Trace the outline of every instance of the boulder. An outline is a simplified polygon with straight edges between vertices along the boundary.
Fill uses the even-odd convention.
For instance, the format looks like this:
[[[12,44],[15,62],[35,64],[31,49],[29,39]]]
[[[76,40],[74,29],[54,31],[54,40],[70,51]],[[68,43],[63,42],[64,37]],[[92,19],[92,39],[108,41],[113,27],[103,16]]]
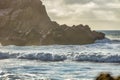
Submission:
[[[111,76],[111,74],[107,73],[102,73],[95,79],[98,80],[120,80],[120,76],[116,77]]]

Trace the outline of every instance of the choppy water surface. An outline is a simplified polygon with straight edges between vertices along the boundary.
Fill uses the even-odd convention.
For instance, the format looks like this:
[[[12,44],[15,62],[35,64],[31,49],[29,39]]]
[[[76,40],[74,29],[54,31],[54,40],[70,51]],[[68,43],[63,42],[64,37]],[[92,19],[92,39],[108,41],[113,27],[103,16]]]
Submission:
[[[0,70],[0,75],[1,79],[6,80],[19,80],[17,79],[24,80],[94,80],[95,76],[97,76],[97,74],[104,71],[105,72],[111,72],[115,74],[116,75],[120,74],[120,65],[116,63],[112,64],[114,63],[99,63],[83,62],[73,62],[69,61],[61,62],[62,61],[58,62],[46,62],[36,61],[24,60],[8,59],[4,59],[6,60],[1,60],[0,63],[1,67],[0,65],[1,72]]]
[[[16,46],[10,45],[12,46],[0,46],[0,80],[94,80],[98,73],[103,72],[109,72],[115,75],[120,75],[120,31],[111,31],[113,32],[107,31],[102,31],[109,37],[103,40],[97,41],[95,42],[97,43],[85,45],[60,45],[40,46],[28,46],[22,47]]]

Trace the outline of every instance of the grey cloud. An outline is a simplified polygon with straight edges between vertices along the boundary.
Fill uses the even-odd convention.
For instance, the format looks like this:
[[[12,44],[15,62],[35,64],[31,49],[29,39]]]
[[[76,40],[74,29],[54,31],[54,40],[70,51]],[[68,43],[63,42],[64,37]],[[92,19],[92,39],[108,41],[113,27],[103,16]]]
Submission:
[[[65,0],[63,1],[67,4],[85,4],[90,2],[94,2],[98,4],[103,4],[111,2],[112,4],[114,2],[119,3],[120,1],[120,0]]]
[[[120,0],[43,0],[46,6],[47,10],[48,13],[52,20],[54,20],[61,24],[65,24],[64,23],[69,25],[76,24],[81,24],[79,23],[87,24],[93,26],[93,29],[102,29],[106,27],[106,29],[108,28],[109,30],[108,26],[110,26],[112,30],[112,28],[118,29],[116,28],[119,28],[120,30],[119,24],[120,26]]]
[[[68,4],[85,4],[91,1],[94,1],[92,0],[65,0],[65,3]]]

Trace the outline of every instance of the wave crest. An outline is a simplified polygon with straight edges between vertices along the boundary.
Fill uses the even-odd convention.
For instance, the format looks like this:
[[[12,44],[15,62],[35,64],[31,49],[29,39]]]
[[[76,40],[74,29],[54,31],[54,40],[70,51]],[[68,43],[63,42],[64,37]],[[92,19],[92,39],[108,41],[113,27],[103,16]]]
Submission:
[[[13,54],[5,53],[1,53],[0,51],[0,59],[6,59],[11,58],[22,59],[33,60],[48,61],[62,61],[66,60],[75,61],[82,61],[97,62],[109,62],[116,63],[120,63],[120,56],[119,54],[115,54],[107,53],[106,54],[100,53],[86,53],[88,52],[80,53],[67,53],[61,54],[47,53],[11,53]]]
[[[64,55],[60,55],[47,53],[32,53],[30,54],[23,54],[16,57],[19,59],[26,59],[35,60],[48,61],[62,61],[66,59],[66,56]]]

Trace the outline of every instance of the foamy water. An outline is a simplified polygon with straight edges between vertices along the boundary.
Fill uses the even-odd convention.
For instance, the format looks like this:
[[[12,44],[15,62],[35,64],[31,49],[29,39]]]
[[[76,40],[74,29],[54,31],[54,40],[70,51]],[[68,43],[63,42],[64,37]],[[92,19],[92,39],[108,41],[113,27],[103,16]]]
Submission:
[[[109,72],[119,76],[120,72],[120,39],[119,41],[120,35],[120,31],[115,31],[109,32],[103,31],[107,34],[107,38],[103,40],[99,40],[94,43],[95,44],[81,45],[60,45],[40,46],[27,46],[23,47],[11,45],[9,46],[0,46],[0,79],[3,80],[94,80],[95,76],[96,76],[101,72]]]

